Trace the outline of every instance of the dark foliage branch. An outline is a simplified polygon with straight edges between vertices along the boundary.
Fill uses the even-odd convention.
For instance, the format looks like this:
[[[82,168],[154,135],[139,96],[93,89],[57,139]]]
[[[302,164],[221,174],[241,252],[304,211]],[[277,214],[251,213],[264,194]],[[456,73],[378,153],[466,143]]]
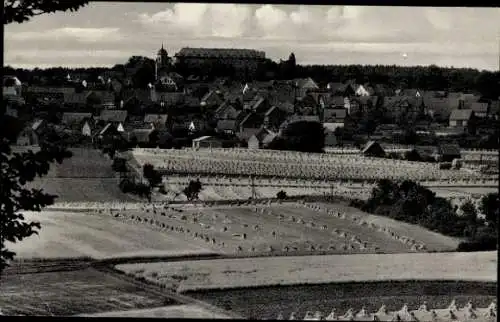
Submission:
[[[88,3],[86,0],[4,0],[4,25],[9,24],[14,22],[21,23],[28,21],[33,17],[38,15],[60,11],[76,11]]]
[[[464,215],[457,216],[458,207],[453,207],[449,201],[441,197],[437,197],[435,193],[415,182],[407,180],[400,182],[396,182],[386,179],[379,181],[372,191],[370,198],[365,202],[354,203],[351,205],[359,207],[365,211],[379,215],[387,216],[393,219],[419,225],[436,232],[446,235],[465,239],[458,247],[458,251],[478,251],[495,250],[497,246],[497,237],[496,228],[498,221],[498,194],[489,194],[483,198],[480,210],[486,214],[486,222],[478,218],[475,206],[470,202],[464,203],[460,208]]]
[[[15,253],[6,248],[5,241],[15,243],[36,233],[40,226],[39,222],[26,222],[21,211],[34,211],[39,212],[45,207],[54,203],[56,196],[46,193],[41,189],[27,188],[26,184],[35,180],[35,178],[47,175],[50,168],[50,164],[55,162],[60,163],[65,159],[71,157],[72,153],[57,141],[41,144],[40,150],[36,152],[30,151],[20,153],[12,151],[9,140],[2,136],[0,144],[0,258],[0,273],[14,257]]]
[[[197,181],[191,180],[188,185],[183,191],[189,201],[198,200],[199,198],[199,194],[203,188],[201,183],[199,179],[195,180]]]

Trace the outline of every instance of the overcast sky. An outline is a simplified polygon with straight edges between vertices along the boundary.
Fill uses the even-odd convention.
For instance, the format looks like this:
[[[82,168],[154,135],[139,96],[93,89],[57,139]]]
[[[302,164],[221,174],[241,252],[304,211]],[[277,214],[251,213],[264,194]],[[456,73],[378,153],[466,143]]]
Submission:
[[[437,8],[397,7],[248,5],[238,4],[193,4],[100,2],[91,4],[75,13],[59,13],[39,16],[27,23],[20,24],[14,23],[5,27],[4,64],[23,68],[58,66],[112,66],[118,63],[123,63],[132,55],[154,56],[163,43],[171,56],[183,47],[216,47],[251,48],[265,51],[268,57],[275,60],[286,59],[293,51],[299,64],[357,64],[436,65],[498,70],[499,58],[500,8]]]

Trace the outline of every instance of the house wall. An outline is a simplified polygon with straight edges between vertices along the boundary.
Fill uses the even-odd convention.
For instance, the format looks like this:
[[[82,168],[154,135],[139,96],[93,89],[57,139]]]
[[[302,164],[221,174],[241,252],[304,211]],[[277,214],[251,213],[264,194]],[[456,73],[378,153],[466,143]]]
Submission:
[[[351,104],[349,98],[345,97],[344,100],[344,108],[348,109],[347,110],[347,114],[350,115],[351,113]]]
[[[209,139],[205,139],[207,140],[193,142],[193,148],[221,148],[223,143],[217,140]]]
[[[248,148],[251,149],[259,149],[260,147],[260,143],[256,136],[253,135],[249,138],[248,143]]]
[[[450,125],[451,127],[466,126],[468,125],[468,122],[465,120],[450,120]]]
[[[91,129],[89,125],[87,124],[85,124],[82,129],[82,135],[87,136],[91,136]]]
[[[27,133],[23,132],[17,139],[16,144],[20,146],[24,146],[31,145],[30,139]]]

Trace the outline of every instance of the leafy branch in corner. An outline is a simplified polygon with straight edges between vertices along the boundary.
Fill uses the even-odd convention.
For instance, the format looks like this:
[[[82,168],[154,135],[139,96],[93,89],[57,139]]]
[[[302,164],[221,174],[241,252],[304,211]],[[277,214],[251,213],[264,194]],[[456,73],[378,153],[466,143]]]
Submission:
[[[41,189],[29,188],[25,186],[37,178],[48,174],[52,162],[62,163],[64,159],[71,157],[72,153],[56,141],[52,143],[42,143],[39,151],[13,152],[10,146],[10,142],[5,138],[1,138],[0,147],[0,261],[0,273],[7,266],[9,261],[14,259],[15,253],[6,249],[6,241],[15,243],[36,233],[40,226],[39,222],[26,222],[24,216],[20,211],[32,211],[39,212],[45,207],[53,204],[56,196],[46,193]]]
[[[57,12],[58,11],[76,11],[88,3],[86,0],[4,0],[4,25],[6,25],[14,22],[21,23],[28,21],[33,17],[44,14]]]

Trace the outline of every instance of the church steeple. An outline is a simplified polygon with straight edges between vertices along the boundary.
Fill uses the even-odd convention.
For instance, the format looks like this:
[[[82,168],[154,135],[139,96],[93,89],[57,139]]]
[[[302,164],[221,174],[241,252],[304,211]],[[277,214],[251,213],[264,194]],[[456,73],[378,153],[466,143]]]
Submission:
[[[160,77],[160,73],[167,71],[170,64],[170,59],[167,52],[164,47],[164,46],[163,42],[162,45],[160,49],[158,50],[155,62],[155,77],[157,81]]]

